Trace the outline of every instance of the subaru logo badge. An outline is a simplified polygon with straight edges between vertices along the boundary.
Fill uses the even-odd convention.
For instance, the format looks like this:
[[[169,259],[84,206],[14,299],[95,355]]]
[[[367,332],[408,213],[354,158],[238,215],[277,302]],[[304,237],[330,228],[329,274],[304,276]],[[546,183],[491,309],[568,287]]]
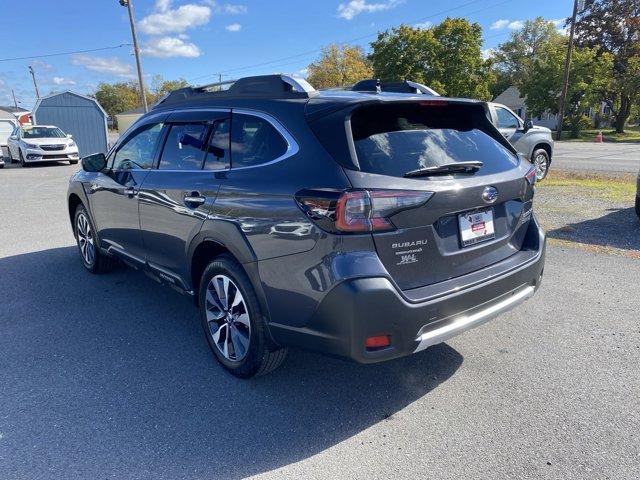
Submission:
[[[488,186],[483,190],[482,197],[485,202],[489,204],[495,203],[498,198],[498,189],[492,186]]]

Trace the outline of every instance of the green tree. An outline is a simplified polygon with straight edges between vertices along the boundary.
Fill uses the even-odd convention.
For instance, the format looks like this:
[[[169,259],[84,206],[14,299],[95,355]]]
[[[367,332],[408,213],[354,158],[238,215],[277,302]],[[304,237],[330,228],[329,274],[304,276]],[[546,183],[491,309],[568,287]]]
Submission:
[[[565,116],[570,126],[572,137],[577,137],[590,107],[599,107],[605,93],[610,87],[612,79],[613,56],[607,53],[601,54],[597,48],[575,48],[573,53],[572,64],[568,87]],[[539,115],[545,111],[558,112],[558,100],[561,93],[564,65],[563,61],[566,53],[567,39],[562,42],[548,42],[538,53],[531,66],[535,74],[522,79],[520,87],[522,93],[527,99],[527,105],[532,115]]]
[[[97,89],[94,95],[100,104],[105,110],[109,116],[113,117],[117,114],[133,109],[140,105],[137,84],[130,82],[122,82],[111,84],[105,82],[99,84]]]
[[[384,81],[409,79],[426,84],[443,95],[490,99],[490,84],[495,80],[489,69],[491,63],[481,57],[482,31],[480,25],[460,18],[447,18],[440,24],[431,28],[415,28],[405,25],[378,34],[377,39],[371,44],[372,52],[370,56],[376,77]]]
[[[577,17],[576,24],[576,40],[578,45],[598,48],[601,55],[607,53],[613,56],[613,81],[607,96],[607,101],[611,108],[615,118],[616,133],[623,133],[626,122],[630,115],[634,103],[640,102],[640,89],[638,85],[638,73],[637,69],[640,56],[640,2],[636,0],[586,0],[584,8]]]
[[[353,46],[333,44],[323,48],[321,56],[318,60],[312,63],[308,67],[308,81],[317,89],[326,88],[339,87],[352,84],[358,81],[372,77],[373,73],[370,63],[364,54],[363,50],[357,46]]]
[[[535,77],[537,73],[535,69],[535,61],[544,53],[548,53],[549,49],[555,49],[565,45],[565,36],[558,32],[555,24],[540,17],[533,20],[527,20],[522,28],[512,33],[510,38],[496,49],[493,56],[493,67],[496,71],[497,76],[510,85],[514,85],[521,89],[523,82],[527,79]]]
[[[189,86],[189,84],[185,79],[181,78],[174,80],[166,80],[161,75],[157,74],[152,78],[150,92],[147,92],[148,102],[149,100],[151,104],[156,102],[172,91]]]

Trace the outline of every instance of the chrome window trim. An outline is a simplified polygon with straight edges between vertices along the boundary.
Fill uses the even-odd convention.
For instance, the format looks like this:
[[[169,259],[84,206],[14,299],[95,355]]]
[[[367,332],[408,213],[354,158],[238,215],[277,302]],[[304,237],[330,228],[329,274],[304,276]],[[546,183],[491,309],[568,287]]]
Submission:
[[[233,153],[231,156],[231,171],[236,170],[242,170],[261,167],[274,164],[295,155],[300,151],[300,147],[294,138],[284,126],[273,116],[267,113],[255,110],[241,108],[235,109],[232,108],[232,114],[235,113],[258,117],[266,121],[273,126],[284,139],[287,144],[287,150],[280,156],[270,161],[256,165],[241,167],[233,167]]]
[[[233,167],[233,159],[231,155],[231,168],[211,170],[204,169],[182,169],[178,170],[172,169],[161,169],[156,166],[150,169],[143,169],[135,168],[129,170],[173,172],[187,172],[192,173],[196,172],[209,173],[224,172],[257,168],[273,164],[279,162],[297,154],[301,150],[295,139],[290,133],[276,118],[269,114],[261,111],[243,108],[188,108],[169,111],[168,114],[187,112],[194,111],[228,113],[232,115],[235,113],[252,116],[260,118],[268,122],[284,138],[287,145],[287,150],[280,156],[270,161],[256,165],[241,167]],[[167,124],[171,123],[167,118],[162,123]]]

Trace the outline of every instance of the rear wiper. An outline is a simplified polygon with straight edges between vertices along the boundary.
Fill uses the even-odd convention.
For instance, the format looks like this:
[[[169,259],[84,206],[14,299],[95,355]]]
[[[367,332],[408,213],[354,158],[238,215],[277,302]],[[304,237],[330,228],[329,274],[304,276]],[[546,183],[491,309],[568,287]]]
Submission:
[[[427,176],[444,175],[452,173],[463,173],[472,174],[478,171],[483,166],[483,162],[479,161],[467,161],[463,162],[455,162],[429,167],[421,168],[404,173],[404,177],[416,177]]]

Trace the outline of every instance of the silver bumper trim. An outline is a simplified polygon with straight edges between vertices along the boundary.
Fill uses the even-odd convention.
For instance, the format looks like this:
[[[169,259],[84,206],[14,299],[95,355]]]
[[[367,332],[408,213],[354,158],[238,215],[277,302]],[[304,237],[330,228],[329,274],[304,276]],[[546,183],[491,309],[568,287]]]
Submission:
[[[419,336],[416,340],[420,343],[413,353],[421,351],[428,347],[445,341],[465,331],[480,325],[511,309],[533,296],[535,290],[533,286],[527,286],[509,297],[482,310],[467,316],[461,316],[445,326],[428,331]]]

